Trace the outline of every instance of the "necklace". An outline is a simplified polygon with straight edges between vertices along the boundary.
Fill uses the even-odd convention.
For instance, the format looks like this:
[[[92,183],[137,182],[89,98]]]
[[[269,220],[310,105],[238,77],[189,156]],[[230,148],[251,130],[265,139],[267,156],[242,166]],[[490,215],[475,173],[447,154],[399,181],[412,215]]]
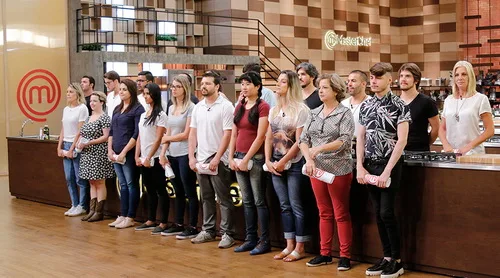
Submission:
[[[365,95],[365,96],[359,104],[357,104],[354,108],[354,105],[352,103],[352,98],[350,101],[350,106],[353,116],[356,112],[356,110],[360,108],[361,104],[367,99],[368,95]]]
[[[459,113],[462,108],[464,104],[467,99],[466,97],[465,101],[464,99],[459,109],[458,106],[458,100],[457,102],[456,109],[456,113],[454,115],[455,120],[458,122],[460,122],[460,118]]]

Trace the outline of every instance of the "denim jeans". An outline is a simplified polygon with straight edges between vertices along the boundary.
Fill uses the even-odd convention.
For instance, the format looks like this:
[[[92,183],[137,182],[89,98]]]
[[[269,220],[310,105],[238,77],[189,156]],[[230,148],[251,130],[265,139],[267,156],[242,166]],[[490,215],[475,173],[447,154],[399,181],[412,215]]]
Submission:
[[[159,162],[159,158],[154,158],[154,167],[141,167],[142,181],[146,187],[148,194],[148,220],[156,223],[156,214],[158,206],[160,207],[161,215],[160,222],[163,224],[167,224],[170,205],[169,197],[167,193],[166,186],[166,181],[165,172],[163,168]]]
[[[78,152],[77,156],[71,159],[64,157],[63,160],[63,164],[65,176],[71,200],[72,206],[76,207],[78,205],[82,206],[85,210],[89,209],[88,205],[89,201],[90,189],[89,184],[87,180],[81,179],[79,178],[80,158],[81,156]],[[63,150],[69,150],[72,144],[72,142],[63,141]],[[77,184],[79,189],[77,189]]]
[[[173,184],[176,196],[175,203],[175,211],[176,213],[175,220],[177,224],[184,224],[184,216],[186,204],[185,199],[186,197],[188,200],[189,222],[190,227],[197,227],[199,208],[199,202],[196,187],[196,173],[190,169],[188,155],[176,157],[168,156],[168,159],[175,175],[175,178],[171,180],[172,184]]]
[[[381,188],[371,185],[367,185],[374,208],[375,212],[379,235],[383,248],[384,257],[390,257],[394,259],[400,259],[400,234],[394,207],[396,195],[399,189],[402,171],[402,165],[403,159],[400,159],[393,168],[390,176],[391,178],[391,183],[389,188]],[[379,175],[384,171],[387,163],[371,163],[365,160],[364,167],[370,174]]]
[[[135,150],[133,149],[127,153],[126,158],[126,162],[122,165],[117,163],[113,163],[114,168],[117,175],[120,187],[120,192],[121,216],[133,218],[136,216],[136,212],[138,205],[140,196],[139,196],[138,173],[138,168],[135,164],[134,155]]]
[[[258,242],[257,231],[257,220],[259,220],[261,233],[260,241],[269,241],[269,210],[266,203],[266,185],[264,179],[262,167],[264,163],[264,158],[263,154],[257,154],[252,158],[253,164],[252,168],[249,172],[236,171],[236,175],[237,181],[241,190],[243,202],[246,228],[246,237],[245,241]],[[243,153],[236,152],[234,157],[241,159],[246,155]]]
[[[273,174],[272,177],[273,185],[280,203],[284,234],[285,239],[296,239],[297,242],[305,242],[310,240],[310,235],[306,235],[304,211],[300,191],[302,176],[301,170],[304,163],[303,158],[301,160],[291,165],[290,169],[281,172],[281,177]]]

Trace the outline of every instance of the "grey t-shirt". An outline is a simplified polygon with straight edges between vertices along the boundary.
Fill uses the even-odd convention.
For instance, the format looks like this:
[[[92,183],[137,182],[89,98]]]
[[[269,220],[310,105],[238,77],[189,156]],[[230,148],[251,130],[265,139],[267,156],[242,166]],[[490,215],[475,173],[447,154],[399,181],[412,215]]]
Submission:
[[[174,105],[171,105],[168,110],[169,110],[168,115],[168,119],[166,127],[171,129],[171,136],[184,132],[186,125],[187,119],[191,117],[193,109],[195,105],[192,102],[183,114],[176,116],[173,115],[174,109]],[[170,156],[176,157],[183,156],[188,154],[188,139],[183,141],[175,142],[171,142],[167,154]]]

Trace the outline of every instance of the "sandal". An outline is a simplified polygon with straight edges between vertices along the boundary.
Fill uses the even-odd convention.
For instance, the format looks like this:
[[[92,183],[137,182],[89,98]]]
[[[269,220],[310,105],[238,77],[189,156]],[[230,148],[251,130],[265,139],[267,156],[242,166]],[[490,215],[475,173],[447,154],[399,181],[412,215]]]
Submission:
[[[283,259],[284,262],[292,262],[297,261],[305,257],[305,253],[301,254],[298,252],[294,250],[289,255],[284,258]]]
[[[282,260],[286,257],[292,252],[290,251],[286,248],[284,249],[282,250],[284,251],[280,251],[282,252],[274,256],[274,259],[277,260]]]

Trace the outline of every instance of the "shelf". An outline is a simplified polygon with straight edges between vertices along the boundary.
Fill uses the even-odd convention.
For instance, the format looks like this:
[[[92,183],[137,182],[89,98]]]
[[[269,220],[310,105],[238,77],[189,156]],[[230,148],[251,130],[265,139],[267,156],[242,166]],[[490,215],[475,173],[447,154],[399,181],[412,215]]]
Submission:
[[[500,29],[500,25],[492,25],[488,26],[480,26],[476,27],[476,30],[487,30],[496,29]]]
[[[145,31],[145,22],[142,20],[135,20],[134,31],[135,32],[140,33],[144,33]]]
[[[500,39],[488,39],[487,42],[490,43],[496,43],[500,42]]]
[[[500,54],[496,53],[497,54],[479,54],[475,56],[478,58],[487,58],[500,57]]]
[[[468,20],[471,19],[480,19],[481,17],[481,15],[467,15],[469,16],[464,16],[464,19]]]
[[[467,48],[480,47],[483,45],[479,43],[476,44],[461,44],[460,43],[459,48]]]

